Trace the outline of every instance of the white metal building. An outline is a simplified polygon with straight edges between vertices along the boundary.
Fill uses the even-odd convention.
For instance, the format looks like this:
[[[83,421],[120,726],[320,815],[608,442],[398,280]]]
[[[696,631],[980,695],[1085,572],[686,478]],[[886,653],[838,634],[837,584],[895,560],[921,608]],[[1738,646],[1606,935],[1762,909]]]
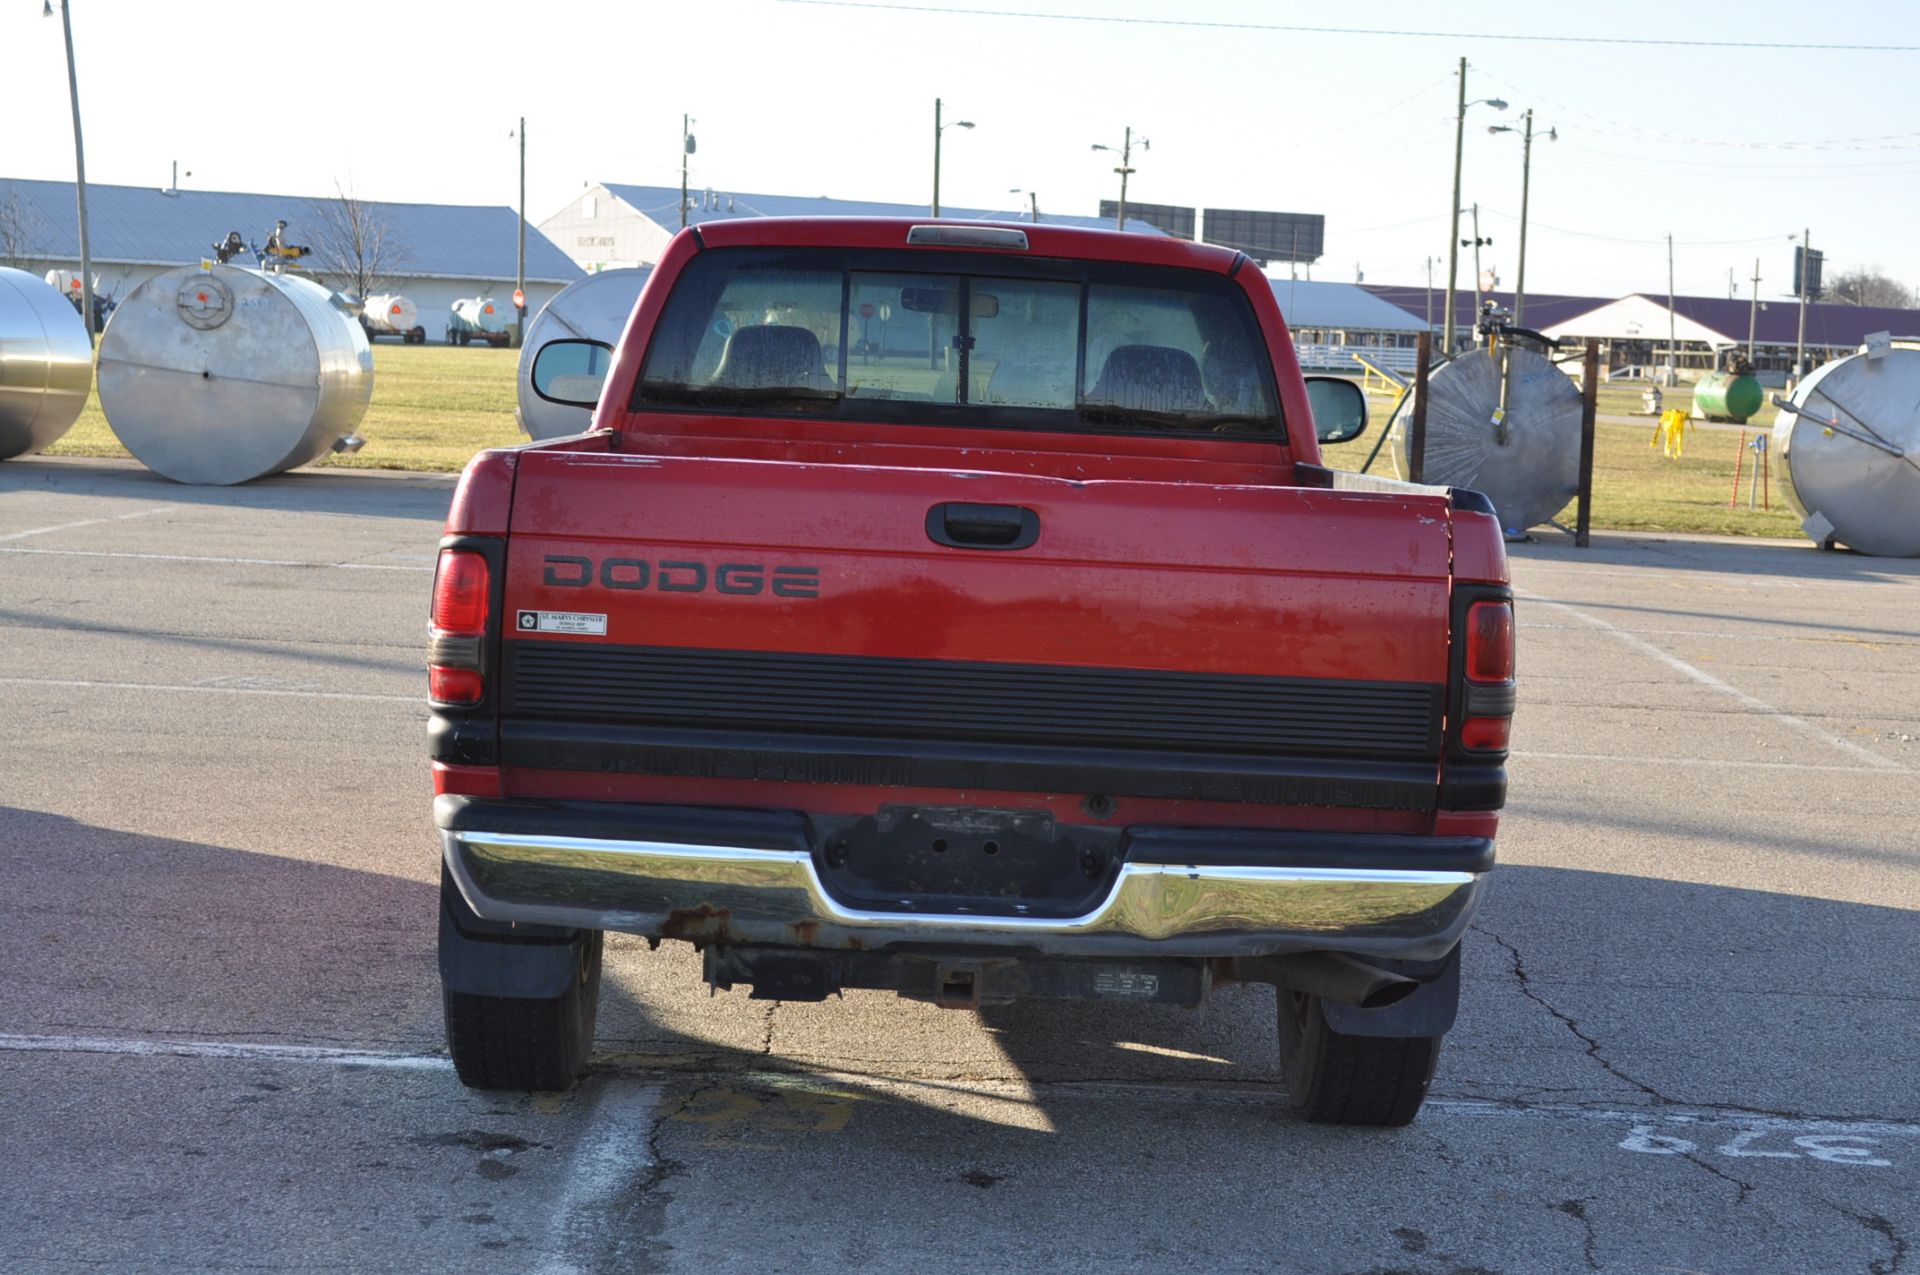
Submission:
[[[317,206],[330,201],[308,197],[88,184],[92,263],[101,294],[122,299],[139,284],[165,270],[212,256],[212,244],[237,230],[246,241],[264,243],[278,220],[286,220],[285,243],[313,245],[317,236]],[[442,341],[450,307],[458,299],[489,294],[507,309],[515,285],[518,214],[506,206],[438,205],[360,201],[383,225],[389,244],[386,291],[403,293],[414,302],[430,341]],[[72,183],[0,178],[0,262],[39,274],[51,270],[78,271],[79,261],[75,192]],[[528,318],[565,285],[584,276],[580,268],[529,224],[527,236],[526,287]],[[348,287],[318,256],[309,256],[300,264],[334,288]],[[232,264],[253,266],[256,259],[243,255]]]
[[[1362,368],[1353,356],[1359,354],[1387,370],[1411,371],[1415,365],[1418,333],[1426,326],[1421,320],[1354,283],[1269,278],[1302,368],[1358,373]]]
[[[540,223],[540,231],[587,272],[656,264],[681,225],[680,188],[601,183],[589,187],[566,206]],[[721,192],[697,188],[688,193],[687,223],[696,225],[715,220],[777,216],[929,217],[929,206],[813,197]],[[942,206],[943,219],[1025,222],[1032,219],[1027,207],[994,210]],[[1047,224],[1111,229],[1111,220],[1097,217],[1053,214],[1042,209],[1039,220]],[[1165,232],[1152,224],[1129,216],[1127,230],[1161,237]]]

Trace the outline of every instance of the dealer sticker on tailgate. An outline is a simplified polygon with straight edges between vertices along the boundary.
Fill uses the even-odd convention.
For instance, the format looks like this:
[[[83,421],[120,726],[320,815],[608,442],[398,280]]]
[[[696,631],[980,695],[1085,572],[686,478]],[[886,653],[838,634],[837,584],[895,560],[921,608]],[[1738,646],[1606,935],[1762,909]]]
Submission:
[[[554,633],[584,635],[605,635],[607,631],[607,616],[603,613],[521,610],[517,612],[517,629],[523,633]]]

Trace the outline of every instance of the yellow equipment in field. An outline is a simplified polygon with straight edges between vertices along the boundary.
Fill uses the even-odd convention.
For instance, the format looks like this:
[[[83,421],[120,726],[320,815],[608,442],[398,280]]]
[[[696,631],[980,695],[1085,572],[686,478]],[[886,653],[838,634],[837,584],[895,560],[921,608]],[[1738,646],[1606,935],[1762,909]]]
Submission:
[[[1684,410],[1670,409],[1661,413],[1649,446],[1661,446],[1665,456],[1672,459],[1680,459],[1683,454],[1686,434],[1688,430],[1696,428]]]

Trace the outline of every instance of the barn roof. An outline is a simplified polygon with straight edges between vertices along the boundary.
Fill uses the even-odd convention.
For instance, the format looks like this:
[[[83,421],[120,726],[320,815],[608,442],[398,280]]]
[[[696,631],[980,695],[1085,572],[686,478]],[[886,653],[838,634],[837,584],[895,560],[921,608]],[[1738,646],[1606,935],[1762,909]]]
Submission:
[[[91,255],[97,264],[179,265],[208,256],[213,242],[235,229],[248,241],[264,242],[277,220],[287,220],[286,242],[313,244],[316,238],[316,207],[331,201],[314,197],[88,184]],[[385,272],[401,278],[446,278],[511,282],[516,276],[518,216],[510,207],[405,203],[363,200],[385,220],[396,258]],[[75,261],[79,255],[73,183],[0,178],[0,215],[12,204],[23,223],[24,256]],[[528,223],[526,277],[532,283],[566,283],[583,277],[584,271]]]

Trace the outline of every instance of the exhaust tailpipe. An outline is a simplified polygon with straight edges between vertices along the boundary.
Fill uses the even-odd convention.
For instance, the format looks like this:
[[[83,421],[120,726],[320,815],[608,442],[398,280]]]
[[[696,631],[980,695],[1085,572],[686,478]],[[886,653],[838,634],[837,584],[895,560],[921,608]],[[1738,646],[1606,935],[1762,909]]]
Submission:
[[[1258,969],[1257,977],[1276,986],[1365,1009],[1387,1008],[1405,999],[1421,986],[1418,981],[1337,953],[1316,952],[1268,958],[1244,963]]]

